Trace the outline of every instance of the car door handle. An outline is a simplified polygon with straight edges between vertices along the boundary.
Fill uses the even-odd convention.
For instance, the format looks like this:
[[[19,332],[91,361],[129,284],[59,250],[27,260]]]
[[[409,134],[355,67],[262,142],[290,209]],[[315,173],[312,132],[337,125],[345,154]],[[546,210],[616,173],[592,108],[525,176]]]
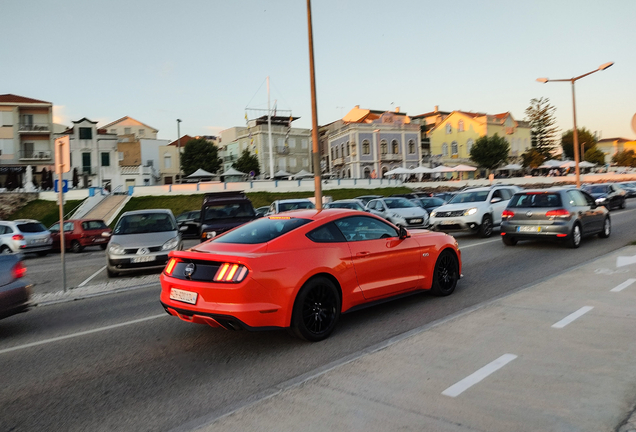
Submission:
[[[366,256],[369,256],[370,254],[370,252],[368,251],[361,251],[363,252],[359,252],[355,255],[358,256],[362,257]]]

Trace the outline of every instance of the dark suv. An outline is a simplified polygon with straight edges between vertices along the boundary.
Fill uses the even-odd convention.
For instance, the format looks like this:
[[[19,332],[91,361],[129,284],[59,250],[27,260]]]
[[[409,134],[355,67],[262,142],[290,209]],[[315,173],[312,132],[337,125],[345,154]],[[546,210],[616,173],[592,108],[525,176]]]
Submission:
[[[243,191],[232,191],[230,192],[219,192],[206,194],[203,201],[200,218],[201,224],[199,239],[205,241],[236,227],[257,218],[255,211],[252,204]]]

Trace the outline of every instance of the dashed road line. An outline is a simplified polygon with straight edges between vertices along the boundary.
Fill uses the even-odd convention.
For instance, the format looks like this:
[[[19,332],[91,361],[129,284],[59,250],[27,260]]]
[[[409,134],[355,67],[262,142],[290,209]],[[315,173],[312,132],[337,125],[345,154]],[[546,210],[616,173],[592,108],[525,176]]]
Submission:
[[[551,326],[553,328],[563,328],[586,313],[592,310],[594,308],[591,306],[584,306],[575,312],[569,315]]]
[[[631,278],[610,290],[610,292],[619,292],[633,284],[635,281],[636,283],[636,279]]]
[[[466,390],[481,381],[518,357],[517,355],[511,354],[505,354],[483,367],[467,377],[448,388],[442,392],[442,395],[453,397],[457,397]]]

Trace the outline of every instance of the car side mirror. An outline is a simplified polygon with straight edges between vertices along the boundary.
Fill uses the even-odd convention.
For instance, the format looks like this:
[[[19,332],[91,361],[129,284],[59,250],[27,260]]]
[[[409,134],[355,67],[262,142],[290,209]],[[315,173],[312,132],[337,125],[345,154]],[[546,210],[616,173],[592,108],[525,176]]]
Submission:
[[[101,236],[107,238],[111,237],[112,234],[109,232],[103,232],[102,231]]]
[[[184,232],[187,231],[188,227],[185,225],[181,225],[183,226],[179,226],[179,230],[180,232]]]
[[[496,203],[502,201],[502,198],[498,197],[493,198],[491,199],[491,203]]]
[[[401,226],[399,228],[399,239],[402,240],[408,237],[409,237],[408,232],[405,227]]]

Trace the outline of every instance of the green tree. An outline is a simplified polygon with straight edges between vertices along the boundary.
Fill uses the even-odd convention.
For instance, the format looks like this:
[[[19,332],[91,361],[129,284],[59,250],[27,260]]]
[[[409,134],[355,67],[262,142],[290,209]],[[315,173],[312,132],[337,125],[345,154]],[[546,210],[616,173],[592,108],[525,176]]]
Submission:
[[[589,148],[584,154],[584,160],[593,163],[597,165],[605,165],[605,156],[604,152],[599,149],[595,147]]]
[[[626,150],[621,152],[616,153],[612,158],[612,162],[618,166],[627,167],[636,167],[636,153],[632,150]]]
[[[241,172],[248,174],[252,171],[254,171],[256,177],[260,174],[260,169],[259,162],[257,156],[250,153],[248,149],[245,149],[239,158],[232,165],[233,168]]]
[[[202,138],[197,139],[192,139],[187,142],[181,156],[181,167],[184,176],[188,176],[198,169],[200,168],[211,173],[217,172],[220,168],[222,164],[222,160],[218,156],[218,148],[212,143]]]
[[[557,144],[557,136],[558,128],[556,124],[555,112],[556,108],[549,104],[549,98],[533,98],[530,102],[530,106],[525,110],[526,118],[530,125],[531,133],[532,147],[534,148],[547,159],[550,159],[553,152]]]
[[[522,165],[527,168],[538,168],[546,160],[546,156],[539,152],[537,148],[532,147],[525,152],[521,155],[522,159]]]
[[[584,148],[582,154],[581,152],[578,154],[583,155],[589,149],[594,147],[596,145],[597,141],[596,137],[588,130],[585,128],[577,128],[578,134],[579,151],[581,150],[580,146],[583,144]],[[563,152],[566,157],[570,159],[574,159],[573,140],[573,130],[569,130],[562,135],[561,144]]]
[[[480,137],[471,148],[470,153],[470,159],[477,163],[480,166],[491,170],[502,164],[507,162],[510,149],[509,143],[503,138],[496,134],[491,137]]]

